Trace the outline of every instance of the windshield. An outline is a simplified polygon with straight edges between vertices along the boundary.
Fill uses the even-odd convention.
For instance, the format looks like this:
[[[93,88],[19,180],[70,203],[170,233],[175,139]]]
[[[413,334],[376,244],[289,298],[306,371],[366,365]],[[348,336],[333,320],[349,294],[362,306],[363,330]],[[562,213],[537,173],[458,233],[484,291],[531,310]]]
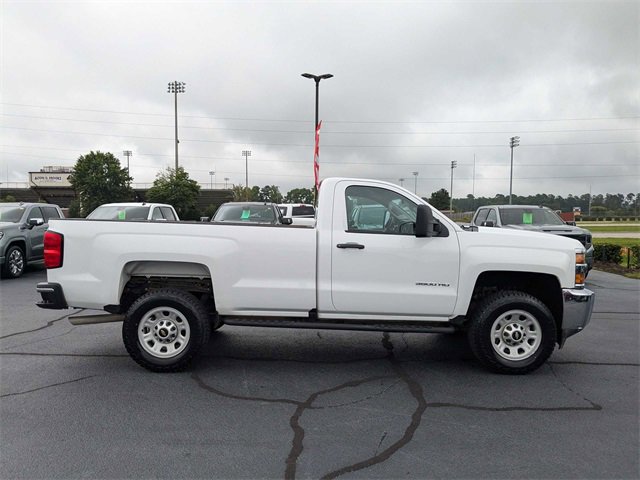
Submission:
[[[25,207],[7,206],[0,206],[0,222],[5,222],[18,223],[22,217],[26,209]]]
[[[86,217],[89,219],[123,220],[125,221],[140,220],[145,220],[148,218],[149,210],[149,206],[109,206],[105,205],[97,208],[90,214]]]
[[[219,208],[212,220],[214,222],[242,222],[265,223],[277,223],[277,218],[273,208],[269,205],[241,205],[225,204]]]
[[[503,225],[565,225],[564,221],[552,211],[545,208],[499,208],[501,219]]]

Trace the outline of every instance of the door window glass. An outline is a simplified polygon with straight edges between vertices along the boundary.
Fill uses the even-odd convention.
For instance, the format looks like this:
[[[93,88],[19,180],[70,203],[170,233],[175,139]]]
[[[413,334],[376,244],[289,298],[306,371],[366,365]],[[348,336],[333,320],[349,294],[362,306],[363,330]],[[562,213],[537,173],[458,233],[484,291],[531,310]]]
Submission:
[[[28,217],[28,220],[39,218],[44,220],[44,216],[40,208],[41,207],[35,207],[31,209],[31,210]]]
[[[487,218],[488,212],[489,214],[489,209],[485,208],[479,210],[473,223],[476,225],[480,226]]]
[[[383,188],[363,186],[350,186],[345,191],[348,226],[347,231],[352,232],[413,235],[417,212],[417,206],[414,202],[395,192]]]
[[[495,227],[497,224],[497,215],[495,209],[490,209],[486,221],[492,221]]]
[[[171,208],[167,207],[161,207],[162,214],[163,214],[165,219],[169,221],[176,221],[176,218]]]
[[[57,209],[54,207],[41,207],[42,212],[43,210],[45,223],[48,223],[49,219],[54,218],[54,219],[59,218],[61,218],[59,213]]]
[[[160,209],[160,208],[157,207],[153,209],[152,218],[152,220],[163,220],[164,218]]]

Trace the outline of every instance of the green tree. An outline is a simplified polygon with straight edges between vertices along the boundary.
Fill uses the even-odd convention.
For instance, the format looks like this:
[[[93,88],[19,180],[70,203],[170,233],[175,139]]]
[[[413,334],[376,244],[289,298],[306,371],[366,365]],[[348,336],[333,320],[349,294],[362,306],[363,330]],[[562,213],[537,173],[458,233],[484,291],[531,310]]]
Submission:
[[[260,190],[259,197],[259,201],[278,203],[282,203],[283,197],[279,190],[279,187],[274,185],[267,185]]]
[[[246,187],[239,185],[235,185],[231,188],[233,195],[233,201],[260,201],[260,187],[254,186],[248,189]]]
[[[284,199],[284,203],[299,203],[312,204],[314,200],[314,193],[313,189],[309,188],[296,188],[289,191],[286,195]]]
[[[96,151],[92,151],[79,157],[69,178],[71,185],[75,191],[80,203],[80,215],[84,217],[98,206],[107,203],[129,201],[133,198],[133,192],[129,185],[131,180],[126,168],[121,168],[120,162],[112,153]]]
[[[178,167],[177,170],[169,167],[166,171],[158,173],[153,185],[148,191],[145,198],[150,202],[165,203],[172,205],[176,210],[180,218],[184,220],[199,220],[200,214],[196,207],[200,192],[200,187],[196,181],[189,178],[188,174],[183,167]]]
[[[450,197],[449,192],[443,188],[433,193],[432,192],[429,202],[433,207],[439,210],[444,210],[449,208],[450,201]]]

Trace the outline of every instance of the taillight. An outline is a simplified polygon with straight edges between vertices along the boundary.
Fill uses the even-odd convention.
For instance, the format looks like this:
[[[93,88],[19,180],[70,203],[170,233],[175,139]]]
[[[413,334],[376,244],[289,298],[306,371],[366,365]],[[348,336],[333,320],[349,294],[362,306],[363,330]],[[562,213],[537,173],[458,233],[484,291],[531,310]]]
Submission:
[[[46,231],[44,235],[44,263],[46,268],[51,269],[62,267],[63,257],[63,235],[59,233],[51,231]]]

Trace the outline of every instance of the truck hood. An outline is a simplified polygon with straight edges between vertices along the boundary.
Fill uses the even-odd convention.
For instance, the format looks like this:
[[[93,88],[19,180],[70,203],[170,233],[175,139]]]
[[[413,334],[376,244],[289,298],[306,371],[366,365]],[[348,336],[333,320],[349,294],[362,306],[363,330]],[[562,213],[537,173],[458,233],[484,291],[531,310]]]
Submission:
[[[503,228],[511,229],[516,230],[536,232],[542,232],[562,235],[565,234],[584,234],[588,233],[587,230],[577,227],[569,225],[504,225]]]
[[[7,230],[9,229],[16,228],[20,225],[18,223],[8,222],[0,222],[0,230]]]

